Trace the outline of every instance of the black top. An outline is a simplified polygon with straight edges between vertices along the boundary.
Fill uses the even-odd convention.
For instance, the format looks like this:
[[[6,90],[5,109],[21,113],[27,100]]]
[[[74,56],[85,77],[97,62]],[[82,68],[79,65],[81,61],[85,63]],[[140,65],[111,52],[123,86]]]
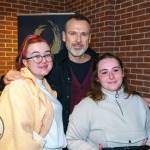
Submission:
[[[70,66],[72,69],[76,77],[81,84],[84,80],[89,70],[89,68],[91,64],[92,60],[91,62],[91,59],[86,62],[82,63],[77,63],[70,61]]]
[[[61,102],[63,109],[63,116],[64,130],[66,131],[68,124],[68,120],[70,113],[70,106],[71,98],[72,92],[71,94],[72,88],[71,90],[72,84],[72,77],[70,67],[70,61],[68,55],[68,50],[65,48],[61,50],[60,51],[59,53],[54,55],[53,68],[47,77],[47,80],[53,90],[57,91],[57,97],[60,102]],[[98,56],[98,54],[94,51],[92,49],[88,48],[86,52],[86,54],[90,55],[92,61],[97,60]],[[82,78],[78,77],[80,81],[82,81],[85,73],[88,69],[87,67],[84,72],[82,76],[82,71],[83,67],[80,71],[79,77],[81,74]],[[80,66],[75,66],[76,69],[74,69],[76,73],[74,74],[78,74],[78,70]],[[90,65],[90,60],[89,63]]]

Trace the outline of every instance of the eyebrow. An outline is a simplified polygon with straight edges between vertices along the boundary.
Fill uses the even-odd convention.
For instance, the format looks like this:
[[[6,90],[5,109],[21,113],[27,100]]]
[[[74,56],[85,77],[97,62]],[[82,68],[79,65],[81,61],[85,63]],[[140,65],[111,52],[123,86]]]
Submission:
[[[81,35],[83,33],[90,34],[90,32],[83,31],[82,33],[81,31]],[[68,33],[75,33],[73,32],[78,33],[77,31],[76,31],[68,31]]]
[[[32,54],[41,53],[39,51],[35,51],[30,54]],[[50,52],[50,50],[46,50],[45,53]]]
[[[122,67],[116,66],[111,69],[121,68]],[[109,70],[107,69],[104,69],[100,70],[100,72]]]

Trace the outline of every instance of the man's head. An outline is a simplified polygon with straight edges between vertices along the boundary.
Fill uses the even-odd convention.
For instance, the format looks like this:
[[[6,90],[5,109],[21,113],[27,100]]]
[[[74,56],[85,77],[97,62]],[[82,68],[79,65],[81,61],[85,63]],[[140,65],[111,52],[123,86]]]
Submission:
[[[75,14],[71,16],[70,16],[66,22],[64,29],[65,33],[67,29],[67,26],[70,20],[74,19],[78,21],[86,21],[89,25],[91,29],[91,24],[90,20],[86,17],[80,14]]]
[[[79,14],[74,14],[76,15],[71,16],[68,20],[65,25],[65,29],[62,34],[63,38],[63,40],[66,44],[66,49],[67,47],[70,56],[73,57],[79,57],[83,55],[87,49],[89,45],[91,38],[91,25],[89,20],[84,16]]]

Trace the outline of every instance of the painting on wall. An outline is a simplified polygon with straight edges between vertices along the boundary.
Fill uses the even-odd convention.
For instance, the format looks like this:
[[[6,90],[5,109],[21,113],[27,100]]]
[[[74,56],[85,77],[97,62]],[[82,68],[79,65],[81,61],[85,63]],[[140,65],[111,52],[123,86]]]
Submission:
[[[67,20],[70,16],[74,14],[74,13],[47,13],[45,14],[22,14],[17,16],[18,24],[18,49],[20,49],[22,43],[25,37],[30,34],[34,34],[39,35],[47,40],[47,41],[51,47],[51,52],[54,54],[58,53],[64,46],[64,44],[62,40],[62,31],[64,30],[64,26]]]

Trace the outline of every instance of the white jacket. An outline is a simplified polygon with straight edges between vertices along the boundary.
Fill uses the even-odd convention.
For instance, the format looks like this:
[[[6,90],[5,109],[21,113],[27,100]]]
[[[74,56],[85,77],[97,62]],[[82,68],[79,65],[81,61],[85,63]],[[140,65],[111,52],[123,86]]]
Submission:
[[[130,97],[126,99],[127,95],[124,93],[123,88],[118,92],[119,97],[115,99],[116,92],[111,92],[104,89],[102,90],[107,96],[105,100],[96,103],[92,99],[88,97],[84,99],[75,107],[73,112],[70,116],[68,128],[67,133],[67,138],[68,146],[69,150],[98,150],[99,143],[104,147],[109,147],[132,146],[137,146],[141,145],[143,140],[150,137],[150,111],[148,107],[140,96],[135,95],[135,96],[131,95]],[[149,139],[146,143],[150,145]]]

